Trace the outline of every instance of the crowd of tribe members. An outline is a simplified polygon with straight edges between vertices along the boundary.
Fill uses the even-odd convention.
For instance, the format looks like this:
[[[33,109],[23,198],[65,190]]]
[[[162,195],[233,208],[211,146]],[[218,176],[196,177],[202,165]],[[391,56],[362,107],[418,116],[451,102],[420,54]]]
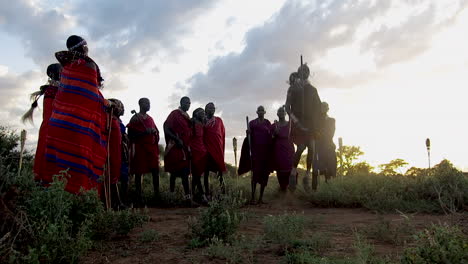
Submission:
[[[63,171],[67,171],[66,191],[76,194],[95,188],[108,207],[118,208],[130,204],[127,193],[133,176],[136,193],[135,205],[143,205],[142,192],[143,174],[152,174],[154,195],[159,195],[160,151],[160,132],[152,117],[148,113],[151,101],[146,97],[139,100],[139,112],[132,111],[133,116],[128,124],[124,125],[121,119],[126,109],[119,99],[105,99],[101,92],[103,79],[98,66],[88,55],[87,42],[81,37],[72,35],[66,41],[67,50],[54,53],[59,63],[51,64],[47,69],[49,82],[32,95],[33,103],[30,110],[23,116],[23,121],[32,119],[33,110],[37,107],[39,98],[43,95],[43,119],[40,129],[33,171],[37,182],[46,187],[53,181],[55,175],[63,175]],[[257,118],[247,123],[247,135],[243,143],[238,171],[239,176],[251,170],[252,203],[263,203],[263,195],[271,173],[276,172],[281,192],[294,191],[297,185],[298,173],[297,167],[303,152],[307,147],[307,163],[303,184],[309,190],[311,172],[313,191],[317,188],[319,174],[324,174],[326,180],[336,175],[336,159],[334,142],[335,120],[327,115],[328,105],[320,100],[316,89],[308,82],[309,70],[305,63],[295,72],[290,75],[286,104],[277,110],[278,119],[272,123],[264,117],[266,111],[262,105],[257,108]],[[215,116],[215,105],[209,102],[204,108],[197,108],[190,114],[191,98],[182,97],[178,108],[172,111],[163,124],[165,141],[164,170],[170,174],[170,191],[174,193],[177,178],[181,179],[185,200],[190,203],[206,204],[212,198],[209,186],[210,172],[216,173],[223,193],[226,189],[223,177],[227,167],[224,160],[225,144],[225,129],[222,118]],[[260,197],[256,201],[256,184],[260,184]]]

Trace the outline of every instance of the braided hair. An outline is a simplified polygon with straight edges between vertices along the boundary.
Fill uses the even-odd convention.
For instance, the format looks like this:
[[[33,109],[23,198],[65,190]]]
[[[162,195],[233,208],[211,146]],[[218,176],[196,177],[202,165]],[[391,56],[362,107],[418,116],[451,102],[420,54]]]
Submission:
[[[30,96],[30,100],[33,101],[29,110],[21,117],[21,120],[24,124],[27,120],[28,121],[33,124],[33,113],[36,108],[37,108],[39,99],[45,92],[46,88],[50,85],[54,86],[58,86],[59,85],[60,77],[60,73],[62,69],[62,66],[58,63],[53,63],[55,64],[50,64],[47,68],[46,72],[49,77],[48,85],[46,85],[41,86],[39,91],[33,92]]]

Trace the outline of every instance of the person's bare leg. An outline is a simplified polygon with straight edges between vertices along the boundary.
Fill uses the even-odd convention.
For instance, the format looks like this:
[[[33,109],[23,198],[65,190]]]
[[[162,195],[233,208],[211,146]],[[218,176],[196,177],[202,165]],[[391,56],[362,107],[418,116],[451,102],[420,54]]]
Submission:
[[[152,173],[153,183],[154,194],[155,196],[159,196],[159,169],[152,169]]]
[[[293,160],[293,168],[292,168],[289,180],[289,187],[291,191],[294,191],[296,188],[298,177],[296,177],[297,175],[297,168],[301,158],[302,154],[304,151],[306,147],[307,146],[302,144],[297,146],[297,150],[294,155]]]
[[[208,196],[210,196],[209,179],[209,176],[210,172],[208,171],[207,170],[204,174],[204,182],[205,194]]]
[[[143,202],[142,195],[142,174],[135,174],[135,186],[137,198],[137,200],[136,202],[138,206],[141,206]]]
[[[260,204],[265,204],[265,202],[263,200],[263,196],[266,185],[261,185],[260,194],[260,196],[258,202]]]
[[[221,171],[219,171],[218,173],[217,171],[217,175],[220,185],[220,187],[223,195],[224,194],[226,193],[224,179],[223,180],[223,175]]]
[[[255,196],[256,188],[256,184],[252,179],[251,184],[251,199],[250,203],[253,204],[255,204]]]

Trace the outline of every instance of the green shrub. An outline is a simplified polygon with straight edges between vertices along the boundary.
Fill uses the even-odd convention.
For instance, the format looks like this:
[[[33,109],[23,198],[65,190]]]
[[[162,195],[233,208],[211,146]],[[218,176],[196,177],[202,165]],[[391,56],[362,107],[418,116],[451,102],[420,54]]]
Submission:
[[[363,229],[363,233],[369,238],[375,239],[381,241],[397,245],[403,245],[408,241],[409,237],[413,232],[414,227],[411,223],[409,218],[402,218],[401,221],[396,222],[392,223],[391,221],[384,219],[382,215],[379,215],[379,218],[377,222]]]
[[[392,176],[376,175],[349,175],[334,179],[327,184],[321,184],[317,191],[305,196],[312,204],[323,207],[362,207],[383,212],[391,212],[397,210],[405,212],[450,213],[463,210],[468,200],[468,178],[447,161],[443,161],[428,172],[427,171],[411,176],[406,176],[396,175]]]
[[[414,264],[437,263],[468,263],[468,238],[466,234],[464,234],[456,227],[445,224],[441,225],[433,225],[429,228],[421,232],[415,236],[415,247],[405,250],[402,260],[402,264]]]
[[[156,230],[150,229],[148,230],[146,230],[139,234],[139,240],[144,243],[151,242],[153,242],[159,240],[159,234]]]
[[[231,243],[226,243],[221,240],[216,238],[212,239],[209,245],[205,251],[205,255],[211,258],[224,260],[228,263],[256,263],[255,259],[254,250],[258,248],[261,244],[261,241],[255,240],[249,240],[244,237],[239,237],[241,238],[236,239]]]
[[[215,238],[225,241],[229,241],[236,231],[244,217],[244,215],[237,210],[241,207],[241,202],[235,199],[230,199],[228,196],[226,199],[216,200],[210,203],[208,208],[201,209],[200,218],[193,218],[189,219],[189,227],[191,234],[192,241],[190,242],[192,245],[204,246],[208,244],[211,239]]]
[[[79,195],[72,195],[64,190],[67,177],[67,171],[62,172],[59,176],[54,177],[54,182],[47,188],[36,186],[30,168],[25,168],[20,175],[8,170],[2,170],[1,179],[5,179],[1,188],[0,204],[5,205],[7,214],[0,214],[2,222],[0,232],[0,262],[19,263],[77,263],[82,255],[93,246],[93,239],[97,238],[97,233],[108,238],[110,234],[125,235],[135,226],[141,223],[146,217],[129,211],[115,212],[106,212],[95,191],[84,192]]]
[[[280,244],[285,245],[289,245],[293,243],[293,242],[302,238],[304,234],[304,230],[306,223],[306,218],[302,215],[294,214],[287,214],[275,216],[266,216],[263,221],[264,227],[265,239]]]

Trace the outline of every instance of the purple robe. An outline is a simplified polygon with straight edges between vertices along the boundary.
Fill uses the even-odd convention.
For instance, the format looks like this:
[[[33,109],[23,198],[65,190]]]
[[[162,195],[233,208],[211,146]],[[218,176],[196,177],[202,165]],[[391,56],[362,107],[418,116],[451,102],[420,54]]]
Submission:
[[[273,170],[277,171],[277,176],[279,184],[281,189],[285,191],[288,186],[289,182],[289,176],[291,172],[293,165],[294,147],[292,139],[290,133],[290,126],[288,121],[285,126],[281,126],[277,123],[273,124],[271,129],[273,137],[273,159],[272,157],[273,165]],[[279,125],[279,127],[278,133],[276,130]]]
[[[269,120],[265,119],[261,122],[258,118],[249,122],[249,126],[251,133],[251,137],[252,165],[252,179],[255,183],[259,183],[263,186],[267,185],[269,175],[271,170],[269,165],[271,154],[272,139],[271,130],[271,124]]]

